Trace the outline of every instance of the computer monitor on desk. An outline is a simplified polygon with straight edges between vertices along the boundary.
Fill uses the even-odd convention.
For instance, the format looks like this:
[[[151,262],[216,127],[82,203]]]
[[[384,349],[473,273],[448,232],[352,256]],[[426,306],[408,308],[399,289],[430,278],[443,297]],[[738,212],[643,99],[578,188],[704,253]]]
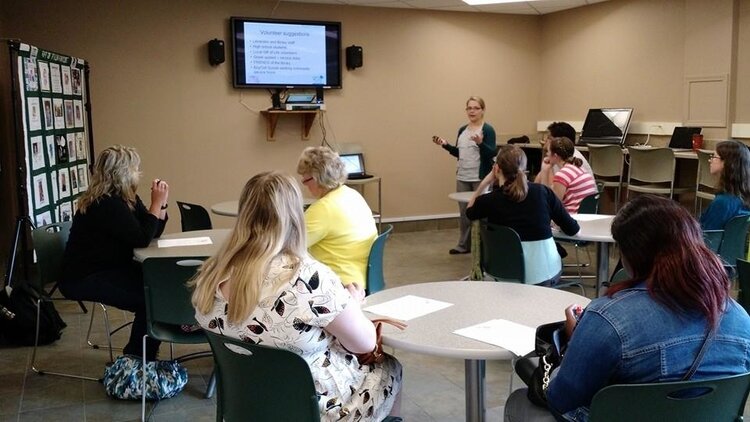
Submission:
[[[582,145],[593,144],[614,144],[622,146],[624,143],[633,110],[632,108],[599,108],[589,110],[583,126],[580,138],[578,143]]]

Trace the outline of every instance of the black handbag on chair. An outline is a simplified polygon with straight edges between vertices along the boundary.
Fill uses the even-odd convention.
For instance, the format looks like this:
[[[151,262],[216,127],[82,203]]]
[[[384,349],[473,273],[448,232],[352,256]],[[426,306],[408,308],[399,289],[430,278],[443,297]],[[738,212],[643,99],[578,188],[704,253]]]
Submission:
[[[516,362],[515,368],[518,375],[528,385],[528,397],[531,402],[541,407],[547,408],[546,392],[550,379],[553,370],[560,366],[567,341],[565,333],[565,320],[541,325],[537,327],[535,339],[535,353],[539,359],[538,366],[528,357],[523,357]]]

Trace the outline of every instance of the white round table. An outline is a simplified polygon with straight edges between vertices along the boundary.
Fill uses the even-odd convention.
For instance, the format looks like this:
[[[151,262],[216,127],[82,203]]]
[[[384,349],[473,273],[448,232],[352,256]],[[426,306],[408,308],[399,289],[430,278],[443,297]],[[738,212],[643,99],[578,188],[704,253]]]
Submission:
[[[597,280],[596,297],[600,296],[602,284],[609,280],[609,248],[610,244],[615,243],[611,233],[611,228],[612,222],[615,216],[611,215],[585,214],[571,214],[571,216],[579,222],[580,230],[575,236],[568,236],[563,233],[557,228],[553,229],[553,238],[560,239],[595,242],[597,246],[596,257],[597,255]]]
[[[591,300],[576,294],[556,289],[516,283],[472,281],[446,281],[414,284],[384,290],[367,297],[367,306],[381,303],[408,295],[412,295],[447,302],[454,305],[408,321],[408,326],[403,332],[385,323],[383,327],[383,344],[394,348],[416,353],[465,360],[466,421],[483,421],[485,414],[484,400],[485,360],[510,360],[515,356],[512,352],[497,346],[454,334],[453,331],[495,319],[503,319],[534,328],[545,323],[564,320],[564,308],[575,303],[586,306]]]

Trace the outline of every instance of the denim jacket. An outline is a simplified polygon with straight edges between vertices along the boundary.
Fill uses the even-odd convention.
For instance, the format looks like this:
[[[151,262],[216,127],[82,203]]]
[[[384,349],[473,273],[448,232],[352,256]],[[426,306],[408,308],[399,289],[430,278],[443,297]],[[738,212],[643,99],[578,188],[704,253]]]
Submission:
[[[588,419],[588,408],[596,392],[608,385],[674,381],[680,381],[691,367],[707,333],[707,322],[703,315],[679,313],[654,300],[647,290],[644,282],[637,286],[618,292],[614,296],[596,299],[587,307],[572,336],[562,363],[547,392],[548,403],[554,414],[563,415],[563,420],[584,421]],[[710,378],[750,372],[750,317],[738,303],[730,298],[715,337],[692,379]]]

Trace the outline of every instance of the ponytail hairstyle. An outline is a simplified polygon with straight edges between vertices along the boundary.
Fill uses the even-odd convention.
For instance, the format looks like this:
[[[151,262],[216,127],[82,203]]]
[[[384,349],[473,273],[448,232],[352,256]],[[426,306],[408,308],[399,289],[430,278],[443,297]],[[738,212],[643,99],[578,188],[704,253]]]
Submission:
[[[521,202],[526,198],[528,191],[528,184],[525,172],[527,163],[527,158],[522,149],[514,145],[505,145],[500,147],[495,160],[497,165],[505,180],[502,189],[503,193],[515,202]]]
[[[718,181],[718,190],[724,192],[734,195],[740,198],[746,207],[750,207],[750,149],[744,144],[738,141],[732,140],[719,142],[716,147],[716,154],[722,160],[724,165]]]
[[[566,137],[554,137],[549,142],[549,150],[551,154],[557,154],[565,163],[569,163],[580,168],[583,163],[581,159],[577,157],[574,157],[575,149],[573,141]]]

